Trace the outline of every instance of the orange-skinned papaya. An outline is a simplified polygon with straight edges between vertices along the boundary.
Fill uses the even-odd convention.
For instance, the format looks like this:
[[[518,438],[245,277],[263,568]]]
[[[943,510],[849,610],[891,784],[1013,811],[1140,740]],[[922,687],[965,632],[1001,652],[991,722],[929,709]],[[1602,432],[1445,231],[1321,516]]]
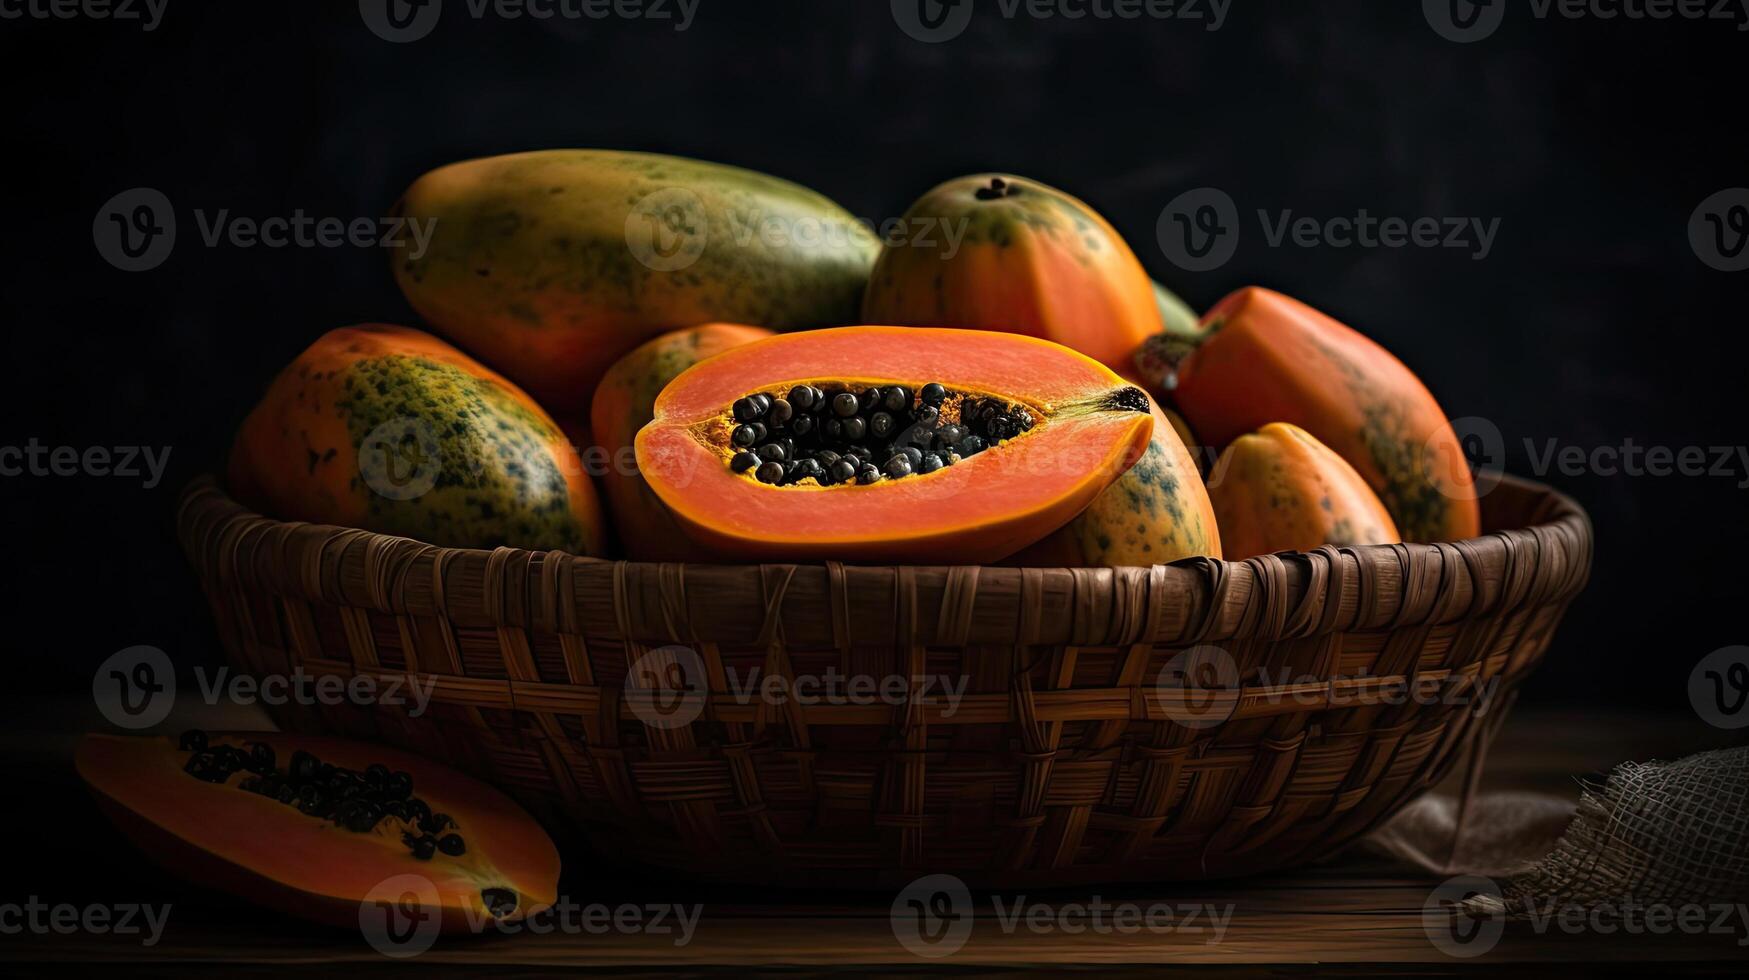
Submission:
[[[674,331],[640,345],[609,368],[595,392],[589,415],[595,443],[609,455],[608,464],[600,482],[622,553],[629,559],[644,561],[690,561],[702,557],[649,487],[629,457],[638,431],[653,418],[655,398],[670,381],[699,361],[737,346],[771,336],[773,331],[746,325],[717,323]]]
[[[1472,477],[1449,420],[1424,384],[1400,361],[1371,339],[1304,303],[1268,289],[1250,286],[1228,295],[1206,314],[1207,334],[1176,366],[1175,378],[1167,379],[1175,403],[1200,438],[1220,448],[1243,434],[1280,420],[1301,427],[1352,465],[1384,503],[1405,540],[1426,542],[1468,538],[1479,534],[1479,511]]]
[[[187,732],[180,737],[86,735],[76,750],[76,770],[109,818],[149,857],[178,876],[303,919],[358,930],[365,903],[416,897],[421,919],[430,917],[445,931],[478,930],[495,922],[515,922],[555,902],[560,858],[552,842],[529,815],[499,791],[432,761],[384,746],[339,739],[271,732],[219,733]]]
[[[947,229],[927,246],[914,239],[889,242],[880,252],[861,308],[864,322],[1002,330],[1057,342],[1115,368],[1123,365],[1142,340],[1162,329],[1161,307],[1152,282],[1128,245],[1108,222],[1084,202],[1042,183],[1011,175],[978,174],[944,182],[914,203],[904,217],[905,227]]]
[[[1288,423],[1273,423],[1233,441],[1217,460],[1209,481],[1209,492],[1228,558],[1234,560],[1284,551],[1307,551],[1324,544],[1344,546],[1393,543],[1402,539],[1383,504],[1352,466],[1304,430]]]
[[[1141,457],[1155,428],[1146,395],[1092,359],[1047,341],[990,331],[864,326],[782,335],[731,349],[690,368],[665,387],[635,442],[639,470],[688,535],[722,558],[970,563],[997,561],[1063,526]]]
[[[601,554],[601,514],[594,489],[572,445],[544,410],[513,384],[439,339],[410,328],[377,324],[334,329],[316,341],[281,372],[238,431],[229,462],[229,484],[237,498],[273,517],[363,528],[451,547],[512,547]]]

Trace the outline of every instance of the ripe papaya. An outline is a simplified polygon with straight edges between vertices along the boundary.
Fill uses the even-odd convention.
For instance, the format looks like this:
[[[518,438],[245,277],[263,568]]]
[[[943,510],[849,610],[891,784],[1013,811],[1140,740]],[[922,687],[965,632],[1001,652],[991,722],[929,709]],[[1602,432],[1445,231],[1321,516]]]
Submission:
[[[1067,525],[1007,560],[1006,564],[1034,566],[1142,566],[1162,564],[1193,556],[1223,557],[1222,533],[1196,464],[1168,413],[1153,405],[1154,426],[1150,443],[1141,458]]]
[[[1106,220],[1083,202],[1049,186],[1012,175],[979,174],[951,180],[936,187],[914,203],[904,216],[905,227],[937,227],[960,232],[957,246],[925,247],[912,240],[888,243],[879,254],[862,307],[863,322],[1001,330],[1048,340],[1070,347],[1111,367],[1122,366],[1142,340],[1161,329],[1161,314],[1153,284],[1128,245]],[[945,235],[928,237],[937,244],[950,238]]]
[[[434,921],[444,931],[478,930],[495,922],[515,922],[550,906],[557,899],[558,851],[534,819],[502,793],[443,765],[384,746],[338,739],[271,732],[219,733],[188,731],[178,737],[87,734],[76,747],[75,769],[112,822],[150,858],[178,876],[297,917],[354,930],[365,924],[375,902],[416,901],[415,921]]]
[[[782,330],[852,323],[880,243],[861,222],[817,192],[775,177],[730,166],[656,154],[600,150],[552,150],[498,156],[452,164],[424,174],[407,189],[396,209],[402,217],[435,223],[423,252],[413,240],[393,250],[394,276],[414,309],[440,332],[508,375],[556,411],[587,410],[594,386],[607,367],[644,340],[676,328],[716,321],[755,323]]]
[[[997,561],[1063,526],[1142,457],[1155,427],[1146,395],[1094,360],[1056,344],[1017,335],[973,330],[864,326],[782,335],[734,348],[689,368],[663,390],[635,443],[639,470],[688,535],[724,558],[975,563]]]
[[[1426,542],[1467,538],[1479,534],[1479,511],[1472,477],[1447,416],[1423,383],[1401,362],[1373,340],[1304,303],[1268,289],[1250,286],[1230,294],[1207,313],[1205,337],[1176,366],[1172,398],[1199,436],[1216,448],[1272,422],[1286,421],[1304,429],[1351,464],[1381,498],[1405,540]]]
[[[769,329],[735,324],[707,324],[666,333],[635,348],[607,371],[596,389],[589,413],[595,443],[610,456],[601,484],[622,554],[629,559],[644,561],[697,561],[701,556],[636,469],[632,445],[639,430],[653,418],[655,398],[669,382],[696,363],[722,351],[773,335]]]
[[[1209,492],[1229,559],[1236,560],[1284,551],[1307,551],[1324,544],[1347,546],[1392,543],[1401,540],[1394,522],[1381,501],[1352,466],[1300,427],[1286,423],[1273,423],[1233,441],[1217,460],[1209,481]]]
[[[573,447],[544,410],[513,384],[437,338],[405,327],[376,324],[335,329],[321,337],[281,372],[239,429],[229,460],[229,484],[240,500],[274,517],[364,528],[451,547],[555,549],[590,555],[601,554],[602,522],[596,494]]]

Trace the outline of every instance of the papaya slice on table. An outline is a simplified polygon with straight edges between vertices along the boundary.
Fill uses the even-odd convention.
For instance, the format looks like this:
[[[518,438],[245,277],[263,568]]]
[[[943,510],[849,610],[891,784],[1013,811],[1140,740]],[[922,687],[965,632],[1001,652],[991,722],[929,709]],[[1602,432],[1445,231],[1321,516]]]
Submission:
[[[687,534],[721,559],[994,563],[1065,525],[1143,455],[1155,424],[1147,395],[1094,360],[1054,343],[1012,334],[975,330],[861,326],[779,336],[727,350],[681,373],[656,399],[653,419],[636,436],[639,471]]]
[[[496,922],[514,922],[550,906],[556,900],[559,859],[556,848],[534,819],[502,793],[436,762],[380,745],[340,739],[268,732],[218,733],[187,732],[180,737],[86,735],[76,750],[76,769],[112,821],[149,857],[180,877],[298,917],[344,928],[360,928],[362,906],[374,901],[406,902],[408,894],[445,932],[477,931]]]

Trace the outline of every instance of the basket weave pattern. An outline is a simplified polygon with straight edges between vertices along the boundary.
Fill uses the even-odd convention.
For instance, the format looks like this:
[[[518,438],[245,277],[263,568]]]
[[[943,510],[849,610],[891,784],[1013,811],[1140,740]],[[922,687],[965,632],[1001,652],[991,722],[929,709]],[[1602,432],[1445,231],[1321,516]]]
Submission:
[[[1484,499],[1485,536],[1449,544],[1328,548],[1295,556],[1115,569],[806,565],[683,565],[604,561],[550,552],[446,549],[366,531],[269,520],[244,510],[207,479],[184,492],[178,524],[235,668],[251,674],[369,676],[382,683],[435,682],[431,705],[285,705],[272,710],[282,728],[381,739],[468,769],[515,794],[543,817],[582,831],[603,854],[719,878],[816,885],[900,885],[923,873],[951,872],[978,886],[1209,877],[1285,867],[1320,857],[1365,833],[1485,743],[1590,571],[1592,529],[1575,503],[1545,487],[1509,478]],[[628,704],[628,670],[664,660],[678,644],[707,674],[685,725],[651,727]],[[736,697],[731,677],[947,678],[966,687],[954,702],[918,683],[888,700]],[[1236,667],[1240,685],[1216,693],[1219,723],[1183,725],[1186,692],[1160,678],[1181,651],[1214,646]]]

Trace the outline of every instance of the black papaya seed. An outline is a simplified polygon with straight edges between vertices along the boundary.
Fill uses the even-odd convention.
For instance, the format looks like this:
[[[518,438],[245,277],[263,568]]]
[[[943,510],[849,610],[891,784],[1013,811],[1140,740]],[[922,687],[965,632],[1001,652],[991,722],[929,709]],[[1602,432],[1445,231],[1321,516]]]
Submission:
[[[773,400],[765,416],[766,423],[773,426],[781,426],[790,421],[794,414],[793,408],[790,402],[782,398],[778,398]]]
[[[744,423],[749,423],[757,420],[760,416],[757,402],[750,398],[741,398],[734,402],[731,409],[734,418],[738,421]]]
[[[856,415],[859,409],[859,402],[857,396],[848,392],[844,392],[834,396],[831,404],[833,413],[840,418],[846,418]]]
[[[857,470],[857,483],[861,485],[869,485],[878,482],[881,478],[881,471],[871,464],[864,464]]]
[[[447,834],[437,839],[437,848],[443,853],[450,856],[460,856],[466,852],[465,840],[459,834]]]
[[[884,467],[885,474],[894,478],[899,478],[910,475],[913,471],[913,466],[909,458],[903,454],[893,456],[887,461]]]
[[[867,424],[864,418],[858,417],[852,417],[843,420],[841,424],[841,436],[844,440],[853,442],[861,439],[867,434]]]
[[[802,415],[793,419],[789,425],[789,430],[796,438],[804,437],[814,430],[816,422],[812,416]]]
[[[783,464],[775,461],[769,461],[761,464],[755,471],[756,479],[765,484],[775,484],[781,481],[786,473]]]
[[[736,446],[746,448],[755,444],[757,436],[756,430],[749,424],[743,424],[736,427],[731,433],[731,443]]]
[[[436,834],[445,829],[457,826],[454,820],[444,813],[431,813],[427,818],[420,822],[420,828],[430,834]]]
[[[909,409],[912,403],[912,398],[910,390],[902,385],[896,385],[885,389],[885,394],[881,406],[886,412],[895,414],[903,412]]]
[[[925,474],[933,472],[941,468],[943,464],[937,455],[932,453],[924,455],[918,467],[919,472]]]
[[[868,433],[878,439],[884,439],[889,437],[895,428],[895,421],[893,415],[883,411],[874,413],[870,418],[868,424]]]
[[[790,389],[787,400],[795,411],[802,412],[808,412],[813,408],[815,403],[813,389],[806,385],[797,385]]]
[[[921,465],[923,457],[922,451],[915,446],[906,446],[900,452],[905,456],[912,467],[915,468]]]
[[[786,462],[790,460],[782,444],[777,443],[769,443],[759,447],[756,451],[760,458],[765,461]]]
[[[885,394],[879,387],[870,387],[863,390],[858,397],[858,408],[860,412],[869,412],[879,407],[884,400]]]
[[[942,444],[950,446],[957,444],[966,434],[964,427],[956,424],[949,424],[941,427],[936,433],[936,437]]]
[[[858,472],[856,466],[847,460],[839,459],[833,463],[828,471],[830,479],[835,483],[843,483],[848,482],[854,478]]]
[[[743,451],[735,454],[731,461],[731,470],[736,473],[743,473],[760,465],[762,460],[755,452]]]
[[[976,435],[965,435],[959,443],[958,448],[962,456],[976,454],[986,448],[985,440],[981,437]]]
[[[927,406],[938,407],[946,400],[947,392],[944,386],[938,383],[928,383],[922,387],[919,394],[921,402]]]
[[[515,892],[506,888],[490,887],[481,889],[480,895],[483,903],[489,914],[496,918],[501,918],[509,915],[517,909],[517,897]]]
[[[428,835],[415,840],[411,847],[413,856],[420,860],[430,860],[434,855],[437,848],[436,840]]]
[[[759,415],[762,417],[768,412],[772,403],[771,397],[763,393],[757,393],[748,397],[756,404]]]

